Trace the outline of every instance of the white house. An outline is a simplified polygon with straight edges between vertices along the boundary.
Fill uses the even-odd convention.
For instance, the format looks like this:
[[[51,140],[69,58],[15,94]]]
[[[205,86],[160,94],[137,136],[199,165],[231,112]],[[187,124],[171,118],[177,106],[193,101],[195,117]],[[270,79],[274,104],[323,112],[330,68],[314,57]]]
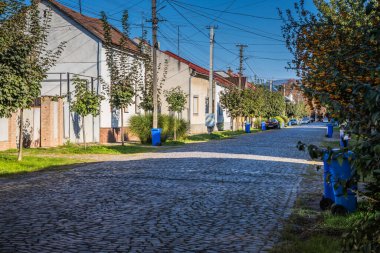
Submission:
[[[89,85],[94,92],[102,93],[103,89],[102,84],[99,80],[99,77],[108,84],[110,83],[109,72],[106,63],[106,56],[105,41],[103,29],[103,24],[101,20],[83,15],[65,6],[54,0],[40,0],[40,7],[42,14],[47,9],[51,9],[52,14],[51,21],[51,28],[49,32],[48,42],[50,48],[56,48],[62,41],[66,42],[64,50],[55,66],[50,70],[47,78],[42,85],[42,96],[54,96],[65,95],[74,90],[72,80],[76,74],[80,77],[89,80]],[[85,122],[88,135],[87,140],[91,142],[99,142],[103,143],[117,141],[120,137],[120,110],[114,110],[111,108],[108,100],[102,101],[100,116],[93,118],[90,116],[86,117]],[[69,111],[69,98],[65,97],[63,101],[63,140],[69,140],[73,142],[82,142],[81,129],[80,117]],[[123,50],[128,50],[130,59],[140,56],[138,45],[128,38],[126,38],[126,45]],[[124,35],[112,26],[111,31],[112,42],[116,48],[120,48],[120,38]],[[138,110],[136,102],[124,110],[124,122],[127,122],[129,117],[135,114]]]

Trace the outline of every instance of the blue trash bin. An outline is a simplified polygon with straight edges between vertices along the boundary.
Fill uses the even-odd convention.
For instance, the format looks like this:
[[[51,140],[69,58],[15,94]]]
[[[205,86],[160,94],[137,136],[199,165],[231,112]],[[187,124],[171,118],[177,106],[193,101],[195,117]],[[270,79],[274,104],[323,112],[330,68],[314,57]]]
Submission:
[[[353,152],[349,151],[342,154],[337,153],[334,149],[335,154],[333,154],[330,166],[331,178],[331,183],[333,187],[334,196],[334,200],[335,204],[333,204],[331,210],[333,214],[341,214],[350,213],[354,212],[357,208],[357,197],[356,195],[357,185],[352,185],[348,187],[346,193],[344,190],[345,185],[343,185],[354,177],[354,171],[352,166]],[[342,161],[337,160],[342,157]]]
[[[333,189],[331,182],[331,177],[330,166],[328,162],[329,153],[326,151],[323,156],[323,164],[324,168],[323,175],[323,183],[324,189],[322,198],[320,202],[320,207],[323,211],[324,210],[330,209],[335,199]]]
[[[251,129],[249,128],[251,127],[250,123],[245,123],[245,132],[247,133],[251,133]]]
[[[332,138],[333,134],[333,125],[329,123],[328,125],[327,123],[327,136],[328,138]]]
[[[264,131],[266,130],[266,124],[267,123],[263,122],[261,124],[261,130]]]
[[[160,128],[152,128],[151,132],[152,138],[152,145],[155,146],[161,146],[161,135],[162,129]]]

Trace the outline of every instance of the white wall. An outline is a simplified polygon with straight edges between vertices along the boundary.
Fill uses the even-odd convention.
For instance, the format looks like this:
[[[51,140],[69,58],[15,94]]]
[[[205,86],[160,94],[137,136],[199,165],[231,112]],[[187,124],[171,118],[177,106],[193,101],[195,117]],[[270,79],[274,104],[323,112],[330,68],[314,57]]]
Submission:
[[[227,89],[219,85],[216,85],[216,95],[215,102],[216,100],[215,106],[216,118],[216,122],[223,125],[224,130],[230,130],[231,119],[228,115],[227,110],[225,110],[221,107],[220,102],[220,92],[225,91],[223,90]]]
[[[100,128],[114,128],[121,127],[121,123],[120,110],[116,112],[115,110],[111,108],[109,101],[109,97],[104,93],[106,99],[102,101],[101,105],[100,124]],[[101,47],[101,53],[100,62],[101,76],[105,83],[108,88],[110,84],[110,76],[106,62],[106,51],[104,47]],[[138,104],[136,104],[136,97],[138,95],[137,93],[132,103],[124,113],[123,118],[124,116],[124,126],[128,126],[128,122],[130,118],[138,112],[142,113],[143,111],[138,108]],[[142,77],[145,70],[141,61],[140,66],[138,71]],[[137,58],[131,54],[127,61],[132,62]],[[135,89],[136,91],[138,88],[138,84],[136,84]],[[141,82],[143,82],[143,78],[141,78]],[[106,90],[100,89],[104,92]],[[137,98],[137,102],[139,101]]]
[[[48,49],[56,49],[62,42],[66,42],[63,51],[55,65],[47,72],[52,73],[67,73],[67,72],[95,77],[96,78],[99,73],[98,58],[99,48],[101,45],[99,39],[94,36],[60,11],[54,7],[50,6],[49,2],[43,1],[40,4],[40,9],[42,12],[50,7],[52,8],[51,25],[48,36]],[[60,76],[57,74],[49,74],[47,79],[51,80],[47,82],[43,82],[41,92],[43,96],[51,96],[60,95]],[[63,83],[61,91],[63,94],[67,94],[67,80],[65,75],[63,75]],[[73,85],[69,88],[73,91]]]
[[[7,118],[0,118],[0,141],[8,141],[9,135],[8,137],[9,133],[9,127],[8,129],[9,125],[8,126],[9,119]]]
[[[189,96],[190,91],[189,89],[190,69],[188,65],[183,63],[174,58],[170,57],[166,54],[158,50],[157,55],[158,63],[161,64],[161,68],[158,72],[159,80],[162,80],[164,71],[165,61],[167,61],[167,73],[165,81],[163,84],[162,89],[160,100],[161,100],[161,114],[169,114],[168,105],[165,99],[164,92],[170,90],[170,89],[178,86]],[[184,110],[182,111],[181,116],[184,120],[189,121],[189,103],[187,103]]]

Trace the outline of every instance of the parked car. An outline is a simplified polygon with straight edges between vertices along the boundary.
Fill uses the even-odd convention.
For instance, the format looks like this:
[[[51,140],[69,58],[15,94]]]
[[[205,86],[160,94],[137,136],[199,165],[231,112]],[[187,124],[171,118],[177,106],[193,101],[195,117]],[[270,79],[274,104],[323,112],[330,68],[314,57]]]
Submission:
[[[324,117],[323,119],[323,123],[328,123],[329,121],[327,117]]]
[[[310,122],[310,118],[308,117],[303,117],[300,123],[301,124],[309,124]]]
[[[268,129],[270,128],[275,129],[279,129],[279,122],[275,119],[268,119],[270,120],[266,121],[266,128]]]
[[[290,125],[298,125],[298,123],[297,119],[290,119],[290,122],[289,120]]]

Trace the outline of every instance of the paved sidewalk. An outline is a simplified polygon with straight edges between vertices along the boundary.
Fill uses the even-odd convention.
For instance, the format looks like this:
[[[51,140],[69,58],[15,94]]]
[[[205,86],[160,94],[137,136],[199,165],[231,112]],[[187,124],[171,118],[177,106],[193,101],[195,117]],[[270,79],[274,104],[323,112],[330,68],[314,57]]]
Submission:
[[[295,147],[298,140],[317,143],[323,139],[325,129],[312,125],[250,135],[243,135],[234,139],[189,145],[156,153],[141,154],[134,156],[120,156],[119,161],[92,164],[66,171],[55,172],[51,171],[12,178],[0,179],[0,252],[261,252],[271,248],[277,242],[283,219],[288,217],[297,194],[302,176],[310,165],[306,154],[298,151]]]

